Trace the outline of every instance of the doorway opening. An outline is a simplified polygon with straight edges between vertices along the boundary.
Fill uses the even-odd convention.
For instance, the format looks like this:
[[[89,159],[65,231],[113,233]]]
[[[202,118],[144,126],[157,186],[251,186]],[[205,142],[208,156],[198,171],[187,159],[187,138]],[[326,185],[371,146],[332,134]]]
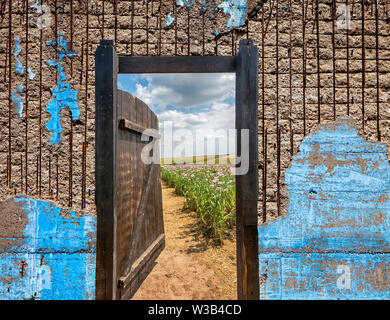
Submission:
[[[96,295],[98,299],[127,299],[134,294],[155,265],[155,261],[163,250],[167,239],[163,229],[161,185],[159,181],[160,157],[154,148],[145,153],[153,158],[158,158],[158,163],[152,161],[148,164],[138,162],[139,154],[145,147],[161,137],[156,116],[144,102],[132,96],[128,98],[118,90],[118,74],[176,74],[231,73],[235,74],[235,116],[236,142],[234,159],[236,163],[234,169],[236,184],[235,188],[237,281],[237,298],[242,299],[259,299],[257,216],[258,176],[257,131],[257,101],[258,97],[257,70],[258,52],[251,40],[241,40],[238,56],[224,56],[146,57],[116,56],[114,41],[102,40],[95,54],[96,144],[96,203],[98,215],[97,231],[97,268]],[[175,155],[163,157],[164,166],[169,164],[165,161],[183,162],[181,166],[187,166],[185,149],[192,151],[188,156],[197,164],[202,157],[208,162],[220,162],[224,159],[231,159],[230,152],[224,154],[220,151],[198,153],[184,144],[179,150],[183,151],[181,159],[175,159]],[[131,192],[127,185],[132,173],[141,171],[139,187],[140,192]],[[220,172],[216,181],[215,174],[209,186],[220,188],[217,182],[230,177]],[[168,177],[170,173],[183,175],[188,173],[188,168],[183,167],[184,172],[164,171]],[[128,209],[135,204],[137,209],[132,211]],[[188,206],[194,205],[190,200],[186,200]],[[210,222],[203,225],[210,229]],[[128,108],[133,103],[136,108]],[[146,131],[147,140],[143,139]],[[131,228],[124,228],[127,223]],[[208,122],[213,123],[215,118]]]
[[[235,177],[233,173],[236,152],[235,115],[235,73],[196,74],[118,74],[118,92],[123,91],[130,94],[144,102],[158,118],[159,138],[159,147],[162,190],[162,200],[165,242],[165,248],[157,259],[156,264],[136,292],[132,299],[237,299],[236,251],[235,234]]]

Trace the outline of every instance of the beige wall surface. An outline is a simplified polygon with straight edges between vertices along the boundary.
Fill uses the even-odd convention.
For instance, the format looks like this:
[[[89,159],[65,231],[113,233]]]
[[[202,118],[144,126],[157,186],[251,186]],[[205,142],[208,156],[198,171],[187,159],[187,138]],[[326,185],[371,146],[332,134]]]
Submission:
[[[274,0],[264,1],[224,0],[204,1],[121,0],[113,1],[91,0],[20,1],[0,0],[0,199],[21,193],[33,198],[54,200],[60,206],[94,213],[94,52],[101,39],[115,39],[119,54],[144,55],[236,55],[239,39],[252,38],[259,49],[259,216],[265,213],[268,220],[286,212],[287,200],[283,174],[289,166],[293,155],[297,154],[300,143],[318,124],[349,116],[355,119],[361,136],[370,141],[390,142],[389,82],[390,60],[390,1]],[[72,120],[71,108],[65,107],[59,112],[61,128],[60,143],[51,144],[52,133],[46,126],[51,116],[46,109],[53,97],[53,90],[61,79],[61,73],[67,77],[61,81],[77,92],[78,119]],[[47,41],[55,42],[62,33],[66,44],[68,56],[63,56],[61,42],[50,46]],[[59,61],[63,72],[58,72],[58,66],[49,66],[48,61]],[[17,72],[21,64],[24,73]],[[19,116],[21,102],[23,107]],[[35,76],[28,72],[28,67]]]

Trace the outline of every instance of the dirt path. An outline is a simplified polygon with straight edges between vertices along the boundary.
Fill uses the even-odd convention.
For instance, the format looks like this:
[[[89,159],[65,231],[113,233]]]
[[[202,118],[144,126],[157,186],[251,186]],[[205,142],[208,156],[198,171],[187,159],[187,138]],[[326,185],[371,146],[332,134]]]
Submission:
[[[164,183],[162,191],[163,196],[164,224],[166,236],[166,247],[157,260],[157,264],[132,299],[156,299],[160,300],[183,299],[236,299],[236,252],[234,240],[226,240],[223,248],[216,248],[207,244],[199,231],[197,220],[194,212],[183,210],[184,198],[175,194],[173,188],[168,188]]]

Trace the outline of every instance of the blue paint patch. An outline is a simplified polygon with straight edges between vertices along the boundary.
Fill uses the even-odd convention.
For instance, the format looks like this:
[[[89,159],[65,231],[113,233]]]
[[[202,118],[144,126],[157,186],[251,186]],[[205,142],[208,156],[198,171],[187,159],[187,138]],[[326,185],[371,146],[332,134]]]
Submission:
[[[390,179],[390,168],[386,155],[385,144],[365,142],[358,134],[351,119],[345,118],[337,122],[319,127],[317,131],[305,138],[301,145],[299,154],[294,157],[290,168],[286,171],[285,180],[289,200],[288,215],[267,223],[259,227],[259,258],[261,286],[261,298],[278,299],[390,299],[390,282],[388,266],[390,262],[390,207],[389,203]]]
[[[177,3],[178,6],[185,7],[191,7],[193,4],[194,3],[190,0],[178,0]]]
[[[12,94],[12,102],[16,104],[17,108],[17,111],[20,118],[23,116],[23,103],[22,99],[17,94],[22,92],[24,88],[23,85],[19,84],[17,90],[13,91]]]
[[[390,289],[388,278],[390,270],[390,262],[389,255],[385,255],[365,253],[360,254],[352,253],[312,253],[308,254],[298,253],[289,253],[275,254],[262,254],[260,262],[260,277],[263,281],[260,290],[260,298],[272,300],[318,300],[322,299],[333,300],[341,299],[345,300],[352,299],[380,299],[388,300]],[[264,282],[265,274],[267,278]]]
[[[16,62],[15,63],[15,72],[19,74],[23,74],[24,72],[24,68],[21,62],[18,58],[18,56],[22,50],[20,44],[20,39],[17,37],[15,38],[14,39],[15,44],[14,49],[14,57]]]
[[[22,242],[10,248],[4,248],[0,254],[0,299],[28,299],[34,296],[38,299],[46,300],[61,299],[93,299],[95,291],[96,250],[95,246],[96,234],[96,217],[85,215],[81,217],[76,216],[75,212],[67,211],[55,206],[50,202],[32,199],[22,196],[18,196],[13,199],[14,203],[20,207],[27,217],[28,222],[25,227],[22,239],[5,239],[0,236],[0,241],[9,240],[17,240]]]
[[[34,8],[38,10],[39,10],[39,6],[40,8],[39,4],[39,0],[36,0],[36,2],[30,6],[30,8]]]
[[[169,27],[175,20],[172,16],[172,12],[169,12],[168,17],[167,15],[167,19],[165,23],[165,27]]]
[[[207,9],[207,5],[206,0],[201,0],[199,1],[203,10],[206,10]]]
[[[47,45],[58,45],[59,61],[48,61],[49,65],[57,68],[59,76],[57,86],[51,89],[53,97],[47,106],[47,110],[51,115],[50,121],[45,124],[48,130],[54,132],[50,140],[51,144],[56,144],[60,142],[60,137],[62,130],[60,112],[63,108],[68,107],[71,111],[73,121],[79,118],[80,113],[77,101],[78,91],[71,88],[69,84],[65,82],[66,78],[60,61],[65,57],[74,57],[77,53],[73,51],[73,52],[67,50],[67,43],[62,32],[56,41],[46,41]]]
[[[217,36],[221,33],[217,30],[215,30],[216,37]]]
[[[36,75],[32,70],[33,69],[29,68],[27,69],[28,75],[30,80],[33,80],[34,79]]]
[[[227,29],[238,27],[245,25],[245,20],[247,7],[247,0],[229,0],[222,2],[218,7],[217,5],[216,9],[223,9],[224,13],[230,15],[230,17],[227,21],[226,26]]]

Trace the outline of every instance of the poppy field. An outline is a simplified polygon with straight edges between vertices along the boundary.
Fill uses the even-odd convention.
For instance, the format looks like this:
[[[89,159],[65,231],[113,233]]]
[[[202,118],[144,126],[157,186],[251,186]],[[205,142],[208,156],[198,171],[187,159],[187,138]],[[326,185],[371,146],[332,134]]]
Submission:
[[[167,183],[169,187],[173,187],[178,195],[182,195],[186,201],[186,207],[196,213],[199,220],[201,230],[207,239],[211,239],[217,244],[222,244],[224,237],[230,234],[235,225],[235,216],[236,212],[235,207],[235,179],[230,171],[231,165],[184,165],[166,165],[161,167],[161,171],[162,179]]]

